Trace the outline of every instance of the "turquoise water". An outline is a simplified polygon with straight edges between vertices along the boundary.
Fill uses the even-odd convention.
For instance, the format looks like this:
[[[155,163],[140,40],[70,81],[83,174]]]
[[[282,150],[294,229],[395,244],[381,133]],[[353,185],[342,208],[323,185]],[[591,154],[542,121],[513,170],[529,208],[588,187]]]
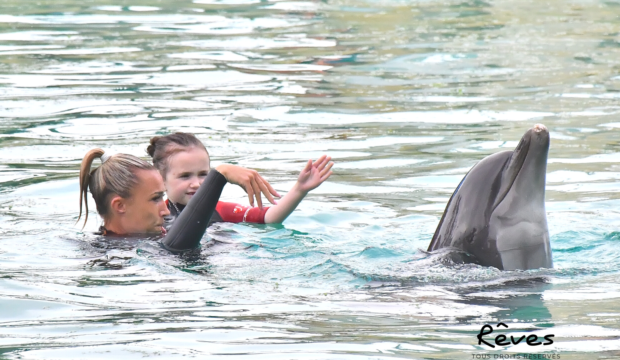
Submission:
[[[620,220],[619,67],[620,37],[619,3],[612,1],[356,1],[172,0],[121,2],[4,0],[0,11],[0,359],[182,358],[349,359],[471,359],[473,355],[556,354],[563,359],[620,358]],[[166,254],[148,240],[116,244],[97,242],[91,234],[100,222],[93,212],[84,231],[77,227],[79,162],[87,150],[97,147],[144,156],[149,137],[175,131],[194,132],[206,143],[215,165],[228,162],[258,169],[282,193],[290,188],[306,160],[327,153],[335,159],[334,176],[310,194],[283,225],[221,224],[211,227],[200,252],[183,258]],[[450,194],[470,167],[487,155],[514,147],[524,132],[535,123],[544,123],[551,131],[546,203],[555,269],[507,272],[470,265],[451,265],[425,252]],[[553,345],[532,347],[524,344],[489,349],[475,339],[483,323],[509,325],[508,336],[529,332],[555,335]],[[243,191],[227,185],[222,199],[247,203]]]

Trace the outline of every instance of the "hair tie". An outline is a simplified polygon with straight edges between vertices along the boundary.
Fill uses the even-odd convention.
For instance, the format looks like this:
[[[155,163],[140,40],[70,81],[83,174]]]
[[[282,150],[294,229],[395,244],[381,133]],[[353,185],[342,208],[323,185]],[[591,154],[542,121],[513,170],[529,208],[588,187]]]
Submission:
[[[101,157],[102,164],[109,160],[111,157],[115,155],[115,153],[113,153],[105,151],[103,155]]]

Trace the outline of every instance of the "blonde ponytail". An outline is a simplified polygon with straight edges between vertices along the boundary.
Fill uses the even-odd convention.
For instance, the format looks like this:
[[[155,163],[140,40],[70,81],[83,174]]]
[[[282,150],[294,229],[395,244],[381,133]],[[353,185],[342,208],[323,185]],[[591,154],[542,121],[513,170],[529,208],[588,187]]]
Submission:
[[[106,156],[100,167],[90,170],[94,159],[103,157],[105,152],[99,148],[88,151],[82,161],[79,178],[80,184],[80,211],[76,224],[80,220],[82,213],[82,204],[84,204],[85,214],[83,229],[86,224],[88,217],[88,191],[89,189],[96,204],[97,211],[104,219],[109,213],[109,201],[112,195],[116,195],[126,198],[130,198],[133,188],[138,184],[139,180],[136,174],[137,170],[157,170],[151,164],[135,156],[127,154],[117,154]]]
[[[83,228],[86,224],[88,217],[88,198],[87,193],[90,180],[91,167],[92,163],[95,158],[100,158],[104,155],[104,150],[97,148],[89,151],[84,157],[81,164],[80,169],[79,179],[80,183],[80,206],[79,215],[76,224],[80,220],[82,213],[82,204],[84,204],[85,210],[85,218]]]

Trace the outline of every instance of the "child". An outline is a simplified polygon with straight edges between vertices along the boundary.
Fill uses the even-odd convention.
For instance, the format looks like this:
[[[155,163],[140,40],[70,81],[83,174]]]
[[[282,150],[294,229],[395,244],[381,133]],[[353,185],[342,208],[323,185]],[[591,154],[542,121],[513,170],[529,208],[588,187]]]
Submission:
[[[193,135],[188,133],[176,133],[161,137],[153,137],[147,149],[148,154],[153,158],[153,164],[160,172],[163,178],[168,199],[166,202],[172,216],[178,216],[198,189],[209,171],[210,167],[210,159],[207,151],[202,142]],[[210,222],[224,222],[281,223],[289,216],[309,191],[313,190],[321,184],[332,174],[330,170],[334,163],[330,163],[331,158],[324,155],[314,162],[309,161],[301,172],[296,183],[290,191],[277,203],[270,198],[269,193],[279,196],[260,175],[254,177],[251,182],[254,193],[248,192],[251,206],[244,206],[239,204],[219,201]],[[263,208],[260,198],[261,190],[275,206]],[[255,193],[259,207],[253,207],[253,197]],[[219,165],[232,167],[235,165]]]

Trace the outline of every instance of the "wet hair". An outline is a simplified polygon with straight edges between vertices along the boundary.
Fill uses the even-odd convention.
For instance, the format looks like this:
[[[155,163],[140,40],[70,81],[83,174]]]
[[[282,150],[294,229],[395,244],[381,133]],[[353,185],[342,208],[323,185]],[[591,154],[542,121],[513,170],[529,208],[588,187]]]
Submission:
[[[164,136],[158,136],[151,138],[150,143],[146,150],[153,160],[153,165],[157,168],[165,181],[169,166],[169,160],[171,156],[179,152],[188,150],[193,147],[204,149],[208,156],[208,151],[202,142],[192,134],[188,133],[178,132]]]
[[[98,148],[88,151],[81,163],[79,179],[80,183],[80,212],[76,223],[80,220],[82,213],[82,203],[85,207],[85,214],[84,227],[88,218],[88,209],[87,192],[89,189],[96,203],[97,212],[104,218],[109,214],[110,208],[110,200],[113,195],[117,195],[126,198],[130,197],[133,189],[138,184],[139,180],[136,174],[138,170],[156,170],[151,164],[135,156],[127,154],[116,154],[104,157],[104,150]],[[91,166],[95,158],[102,158],[102,165],[91,171]]]

